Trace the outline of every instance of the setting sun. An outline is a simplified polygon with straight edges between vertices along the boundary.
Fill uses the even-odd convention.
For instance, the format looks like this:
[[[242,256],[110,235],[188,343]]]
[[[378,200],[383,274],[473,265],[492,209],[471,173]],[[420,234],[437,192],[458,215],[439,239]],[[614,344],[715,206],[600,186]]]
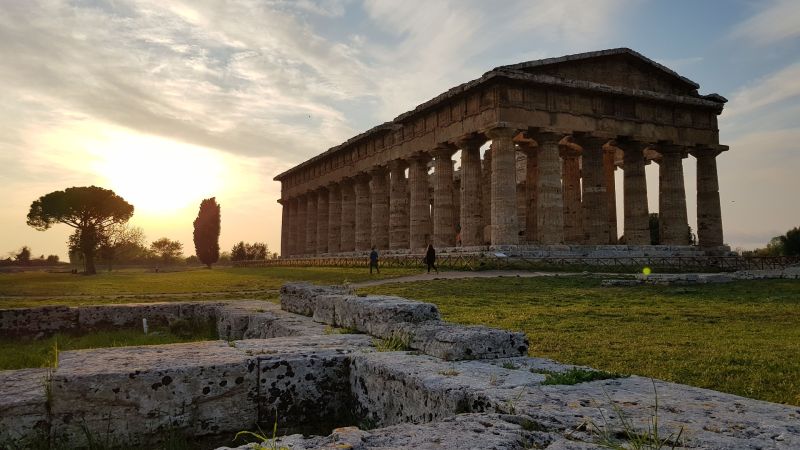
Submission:
[[[169,216],[188,207],[194,207],[204,198],[217,195],[225,188],[224,181],[228,167],[223,157],[208,149],[153,137],[127,134],[114,134],[86,148],[96,159],[95,171],[106,178],[106,185],[133,204],[139,214]]]

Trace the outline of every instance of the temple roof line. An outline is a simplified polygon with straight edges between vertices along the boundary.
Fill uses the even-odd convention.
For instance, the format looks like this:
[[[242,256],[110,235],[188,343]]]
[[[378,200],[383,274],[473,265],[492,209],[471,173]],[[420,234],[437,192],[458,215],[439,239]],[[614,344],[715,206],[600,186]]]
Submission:
[[[511,70],[520,70],[557,64],[565,62],[577,61],[594,58],[624,54],[630,55],[640,60],[648,65],[665,73],[679,81],[694,89],[698,89],[700,87],[698,83],[680,75],[667,67],[629,48],[622,47],[611,49],[580,53],[551,58],[539,59],[510,65],[500,66],[492,70],[510,69]]]
[[[286,176],[315,162],[325,158],[350,145],[370,136],[383,132],[393,131],[401,127],[400,122],[412,116],[496,78],[501,78],[583,90],[604,92],[616,95],[648,98],[652,100],[688,104],[721,110],[727,98],[715,93],[704,95],[679,95],[604,84],[583,80],[576,80],[542,74],[527,73],[523,69],[557,64],[563,62],[623,54],[628,54],[682,82],[693,89],[699,88],[698,84],[680,75],[668,68],[628,48],[612,49],[582,53],[553,58],[549,58],[496,67],[478,78],[453,87],[431,99],[420,104],[413,109],[399,115],[391,121],[380,124],[350,138],[342,143],[314,156],[275,176],[272,180],[279,181]]]

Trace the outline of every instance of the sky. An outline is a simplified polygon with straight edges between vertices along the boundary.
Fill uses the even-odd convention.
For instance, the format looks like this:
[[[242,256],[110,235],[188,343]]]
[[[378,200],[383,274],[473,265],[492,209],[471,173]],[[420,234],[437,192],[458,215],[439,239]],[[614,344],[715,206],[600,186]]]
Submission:
[[[796,197],[800,189],[800,0],[509,0],[501,2],[454,0],[213,1],[209,0],[0,0],[0,186],[0,256],[29,245],[34,255],[55,254],[66,260],[66,240],[71,230],[63,224],[41,233],[25,224],[30,203],[46,193],[72,186],[96,185],[112,189],[136,207],[131,224],[143,228],[149,242],[165,236],[182,241],[187,255],[193,254],[192,223],[202,199],[215,195],[222,208],[221,248],[226,251],[238,240],[266,242],[272,251],[280,250],[280,184],[271,179],[277,174],[373,126],[389,120],[455,85],[471,80],[500,65],[607,48],[629,47],[699,83],[701,94],[717,92],[730,100],[720,118],[720,143],[731,146],[718,160],[725,242],[737,249],[764,246],[770,238],[800,224]],[[692,158],[684,160],[690,226],[695,227],[695,162]],[[657,211],[657,167],[647,166],[651,211]],[[621,194],[621,171],[617,172],[618,190]]]

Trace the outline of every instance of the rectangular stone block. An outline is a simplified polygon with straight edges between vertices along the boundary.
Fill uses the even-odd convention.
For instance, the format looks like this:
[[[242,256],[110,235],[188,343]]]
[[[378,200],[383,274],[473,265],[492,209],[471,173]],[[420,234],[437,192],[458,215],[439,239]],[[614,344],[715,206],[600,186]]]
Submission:
[[[39,436],[46,436],[49,430],[48,425],[46,385],[49,381],[49,369],[23,369],[21,370],[12,370],[0,371],[0,446],[14,444],[22,448],[26,441],[34,440]]]
[[[253,426],[257,417],[257,360],[222,341],[152,346],[115,348],[64,352],[60,355],[58,368],[52,377],[52,434],[58,439],[76,446],[85,445],[87,432],[95,439],[104,442],[129,445],[143,443],[156,438],[165,430],[177,430],[188,435],[197,436],[227,432],[233,433]]]
[[[280,295],[281,309],[290,312],[307,316],[312,316],[314,311],[314,302],[317,296],[322,295],[340,294],[341,295],[353,295],[352,289],[341,286],[318,286],[307,283],[288,283],[281,287]]]
[[[48,307],[9,309],[0,309],[0,336],[35,335],[41,333],[49,334],[58,331],[65,331],[75,329],[78,325],[78,313],[77,309],[64,306],[46,306]]]
[[[402,323],[393,328],[391,333],[408,340],[410,347],[426,354],[446,360],[462,360],[503,358],[523,356],[527,354],[529,343],[524,333],[507,331],[480,326],[466,326],[437,321],[430,321],[416,324]]]
[[[93,329],[105,327],[142,327],[142,319],[146,318],[149,325],[167,325],[181,318],[181,306],[177,303],[145,303],[141,304],[120,304],[77,307],[79,327],[83,329]]]
[[[335,325],[341,327],[353,328],[370,334],[374,336],[387,337],[396,327],[397,323],[408,323],[413,324],[427,321],[438,320],[440,316],[437,307],[433,304],[414,301],[399,297],[387,296],[368,296],[364,297],[352,296],[333,300]]]

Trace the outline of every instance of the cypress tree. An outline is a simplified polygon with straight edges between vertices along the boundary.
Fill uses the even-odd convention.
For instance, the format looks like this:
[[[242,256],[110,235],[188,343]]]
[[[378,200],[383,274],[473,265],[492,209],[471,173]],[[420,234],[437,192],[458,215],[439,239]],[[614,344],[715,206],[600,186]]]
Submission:
[[[214,197],[201,201],[198,216],[194,222],[194,232],[193,234],[196,254],[199,260],[209,268],[219,260],[220,211],[220,206],[216,201]]]

